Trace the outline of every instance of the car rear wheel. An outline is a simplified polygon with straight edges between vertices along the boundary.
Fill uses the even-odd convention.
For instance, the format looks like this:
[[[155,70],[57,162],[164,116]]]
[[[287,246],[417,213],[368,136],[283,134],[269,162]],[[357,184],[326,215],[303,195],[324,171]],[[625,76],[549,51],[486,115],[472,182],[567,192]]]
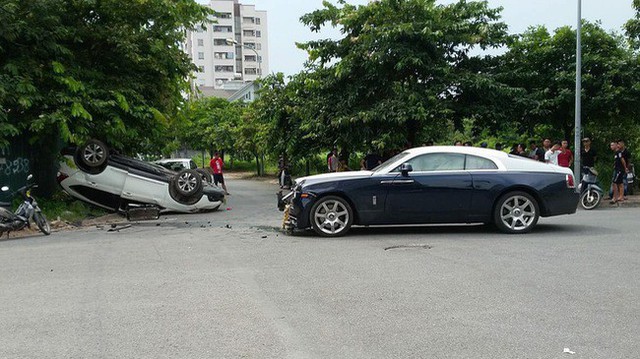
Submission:
[[[494,222],[498,228],[503,232],[512,234],[521,233],[529,233],[535,226],[539,218],[539,207],[536,200],[532,196],[525,192],[519,191],[515,191],[506,194],[501,197],[496,204],[494,211]]]
[[[212,177],[212,176],[207,170],[202,168],[199,168],[195,170],[201,177],[203,182],[205,183],[209,183],[209,184],[213,182]]]
[[[179,195],[190,198],[197,197],[201,197],[203,188],[202,179],[201,175],[194,170],[186,169],[179,172],[173,179],[171,184]]]
[[[108,147],[102,142],[95,139],[91,139],[78,148],[77,148],[74,159],[77,166],[84,171],[96,174],[103,171],[107,164],[109,153]]]
[[[347,233],[353,223],[353,211],[350,205],[342,198],[335,196],[328,196],[320,199],[315,203],[311,210],[310,218],[313,230],[319,235],[326,237],[337,237],[342,236]]]

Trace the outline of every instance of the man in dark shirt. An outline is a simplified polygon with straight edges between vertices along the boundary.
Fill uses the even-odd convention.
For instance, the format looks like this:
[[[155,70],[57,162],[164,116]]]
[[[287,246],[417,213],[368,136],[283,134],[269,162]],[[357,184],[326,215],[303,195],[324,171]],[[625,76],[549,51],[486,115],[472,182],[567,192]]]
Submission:
[[[614,158],[614,171],[612,180],[613,184],[613,196],[611,204],[616,204],[616,202],[620,202],[624,201],[624,188],[623,181],[626,176],[626,170],[627,166],[624,158],[622,154],[622,150],[620,146],[617,142],[612,142],[610,146],[612,151],[615,153]]]
[[[582,166],[585,167],[594,167],[597,157],[597,153],[595,149],[591,148],[591,142],[590,138],[586,137],[582,139],[583,148],[582,146],[581,154]]]
[[[371,170],[376,167],[382,163],[382,160],[380,156],[370,151],[364,158],[361,162],[361,169],[367,170]]]
[[[545,151],[541,148],[538,147],[536,141],[530,141],[530,151],[528,157],[535,160],[542,162],[545,162]]]
[[[618,144],[620,148],[620,150],[625,161],[625,173],[623,181],[625,199],[626,201],[626,197],[628,190],[628,180],[627,173],[629,173],[631,169],[631,155],[629,151],[626,147],[625,142],[624,140],[618,140]]]

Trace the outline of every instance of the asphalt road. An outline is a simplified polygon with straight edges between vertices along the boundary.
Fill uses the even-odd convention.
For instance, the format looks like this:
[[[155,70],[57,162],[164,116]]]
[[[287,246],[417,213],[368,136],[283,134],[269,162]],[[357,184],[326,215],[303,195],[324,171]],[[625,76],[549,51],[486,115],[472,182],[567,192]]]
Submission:
[[[322,239],[310,235],[286,236],[276,231],[282,217],[275,207],[275,186],[258,181],[229,181],[230,198],[224,210],[208,214],[163,216],[160,221],[139,224],[115,233],[96,228],[0,241],[0,358],[470,358],[636,358],[640,352],[640,284],[639,208],[604,208],[570,216],[542,219],[535,233],[517,236],[503,235],[482,226],[358,229],[344,239]],[[577,354],[562,354],[565,347]]]

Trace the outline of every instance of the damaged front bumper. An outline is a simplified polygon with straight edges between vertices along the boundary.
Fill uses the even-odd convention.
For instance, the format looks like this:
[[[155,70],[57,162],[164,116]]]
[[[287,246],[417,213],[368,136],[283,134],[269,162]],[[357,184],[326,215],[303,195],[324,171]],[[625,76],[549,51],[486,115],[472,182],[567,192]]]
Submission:
[[[297,224],[297,218],[295,215],[293,200],[296,191],[292,191],[287,194],[283,194],[281,190],[277,194],[277,205],[279,210],[284,212],[283,216],[282,229],[288,232],[292,232],[296,228]]]

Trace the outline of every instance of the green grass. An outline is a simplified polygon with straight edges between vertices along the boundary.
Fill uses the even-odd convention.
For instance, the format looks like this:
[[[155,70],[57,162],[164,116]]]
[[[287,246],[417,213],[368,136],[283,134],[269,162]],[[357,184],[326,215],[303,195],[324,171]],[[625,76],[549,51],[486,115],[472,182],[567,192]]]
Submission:
[[[64,221],[71,222],[77,222],[89,218],[99,217],[108,213],[104,210],[94,206],[75,199],[63,191],[59,191],[50,199],[37,199],[39,206],[49,221],[57,220],[59,218]]]

